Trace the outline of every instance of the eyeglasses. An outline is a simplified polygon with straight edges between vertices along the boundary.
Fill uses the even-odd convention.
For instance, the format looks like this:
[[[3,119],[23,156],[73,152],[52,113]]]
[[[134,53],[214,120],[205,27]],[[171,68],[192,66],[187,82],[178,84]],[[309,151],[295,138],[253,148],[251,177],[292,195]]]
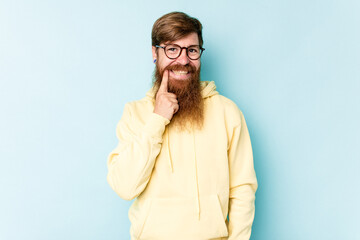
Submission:
[[[186,49],[186,53],[190,60],[196,60],[200,58],[202,54],[205,49],[200,47],[199,45],[192,45],[188,47],[180,47],[179,45],[173,44],[169,44],[171,45],[162,46],[156,45],[155,47],[164,49],[165,55],[170,59],[174,59],[178,58],[181,54],[183,49]]]

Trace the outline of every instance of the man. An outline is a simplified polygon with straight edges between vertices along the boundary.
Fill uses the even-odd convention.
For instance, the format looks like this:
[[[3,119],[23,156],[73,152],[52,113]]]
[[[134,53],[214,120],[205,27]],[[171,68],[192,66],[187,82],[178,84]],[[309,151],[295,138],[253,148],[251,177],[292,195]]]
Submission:
[[[219,239],[238,240],[249,239],[255,210],[254,204],[257,181],[253,165],[252,150],[248,131],[243,114],[233,102],[217,92],[214,82],[200,82],[200,58],[203,51],[202,26],[198,20],[180,12],[172,12],[161,17],[154,23],[152,31],[152,54],[155,65],[154,86],[143,99],[126,104],[123,115],[117,126],[116,133],[120,143],[108,156],[108,181],[113,190],[122,198],[128,200],[135,199],[129,210],[129,218],[132,224],[130,229],[131,239],[152,240],[210,240]]]

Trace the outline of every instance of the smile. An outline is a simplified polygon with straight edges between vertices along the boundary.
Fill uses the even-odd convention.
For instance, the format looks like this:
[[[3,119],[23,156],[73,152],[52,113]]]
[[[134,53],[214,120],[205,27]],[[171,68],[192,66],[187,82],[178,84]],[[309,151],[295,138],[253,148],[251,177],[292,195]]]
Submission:
[[[188,74],[188,71],[177,71],[173,70],[172,72],[176,75],[184,75]]]

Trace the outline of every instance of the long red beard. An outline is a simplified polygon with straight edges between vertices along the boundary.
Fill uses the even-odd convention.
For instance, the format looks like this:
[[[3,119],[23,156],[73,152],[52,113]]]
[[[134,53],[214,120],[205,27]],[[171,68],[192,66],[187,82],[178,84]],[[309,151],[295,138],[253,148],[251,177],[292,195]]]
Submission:
[[[168,83],[168,91],[175,94],[177,98],[179,106],[179,110],[176,112],[171,120],[170,124],[175,126],[181,130],[186,130],[191,131],[191,129],[201,129],[203,124],[204,114],[204,106],[203,99],[201,94],[200,81],[200,67],[197,71],[194,66],[188,65],[182,66],[184,65],[170,65],[165,68],[166,69],[160,70],[157,64],[156,67],[154,77],[154,85],[156,94],[161,84],[163,73],[166,70],[183,70],[191,72],[191,77],[187,80],[175,80],[170,77]]]

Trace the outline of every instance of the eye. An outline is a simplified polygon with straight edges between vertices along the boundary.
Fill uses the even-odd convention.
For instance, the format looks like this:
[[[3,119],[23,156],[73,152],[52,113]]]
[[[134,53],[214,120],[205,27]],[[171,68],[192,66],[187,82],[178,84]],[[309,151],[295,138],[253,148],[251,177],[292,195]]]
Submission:
[[[199,49],[197,48],[189,48],[189,53],[198,53],[199,51]]]
[[[175,53],[179,52],[179,47],[175,45],[168,45],[165,50],[167,51],[165,52],[172,53],[170,54]]]

